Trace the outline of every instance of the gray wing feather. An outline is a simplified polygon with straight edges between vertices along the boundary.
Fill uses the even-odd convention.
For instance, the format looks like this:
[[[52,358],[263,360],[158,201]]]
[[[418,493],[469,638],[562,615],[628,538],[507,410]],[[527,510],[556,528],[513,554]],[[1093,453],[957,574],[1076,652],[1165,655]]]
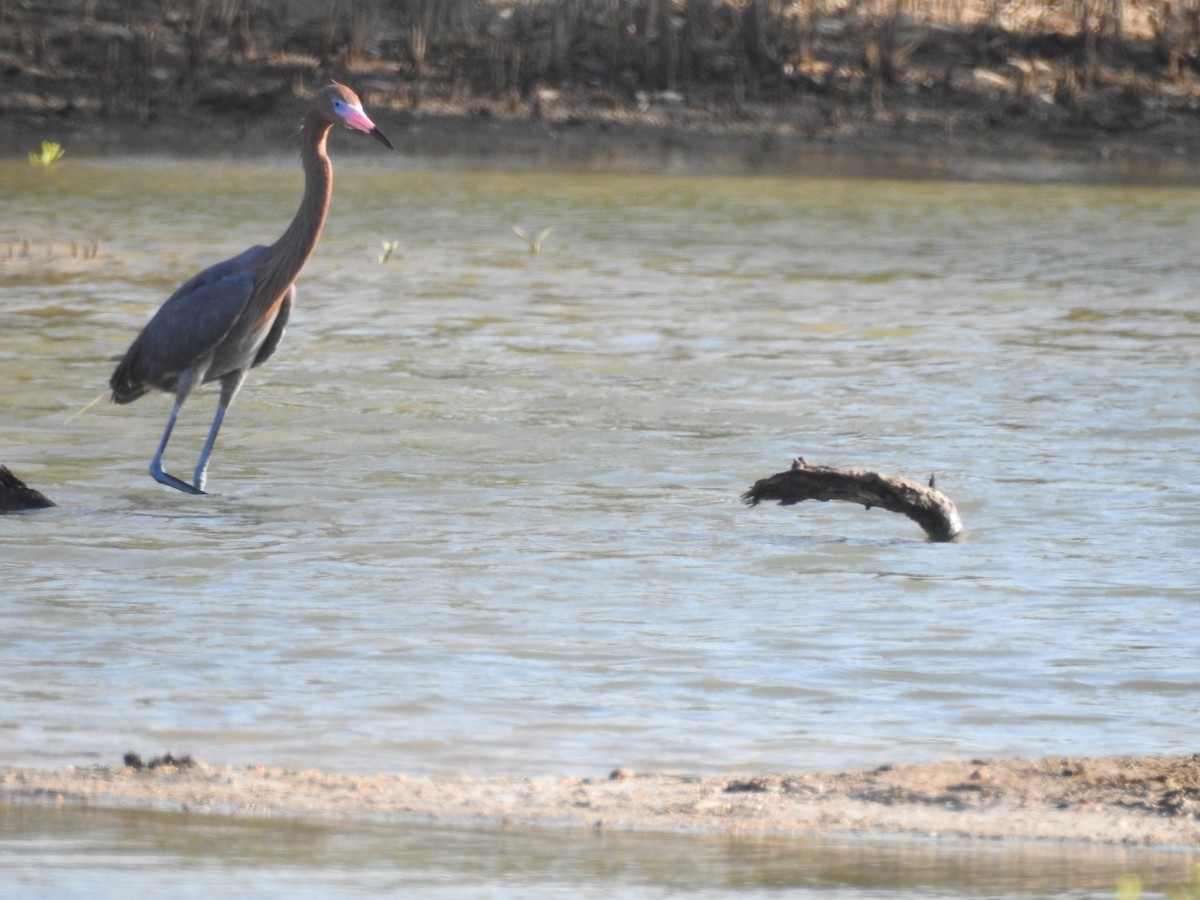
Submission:
[[[126,353],[109,381],[116,402],[130,402],[153,388],[170,391],[174,389],[178,375],[212,352],[238,320],[254,291],[254,265],[267,248],[259,246],[206,269],[184,283],[167,300],[147,324]]]

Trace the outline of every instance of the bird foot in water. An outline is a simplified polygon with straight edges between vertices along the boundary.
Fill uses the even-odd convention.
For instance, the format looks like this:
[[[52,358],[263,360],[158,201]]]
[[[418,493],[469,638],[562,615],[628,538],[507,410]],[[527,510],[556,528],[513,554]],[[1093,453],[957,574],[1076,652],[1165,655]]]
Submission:
[[[159,466],[152,465],[150,468],[150,473],[154,479],[159,483],[173,488],[186,493],[201,495],[207,493],[199,487],[190,484],[166,472]]]

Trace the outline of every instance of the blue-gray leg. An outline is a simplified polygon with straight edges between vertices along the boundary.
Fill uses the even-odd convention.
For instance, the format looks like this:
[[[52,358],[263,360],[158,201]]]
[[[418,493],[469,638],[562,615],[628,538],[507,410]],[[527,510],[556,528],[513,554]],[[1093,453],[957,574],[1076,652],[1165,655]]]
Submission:
[[[221,392],[218,408],[195,470],[193,483],[197,493],[204,493],[208,462],[227,409],[238,392],[246,376],[246,370],[240,370],[229,374],[221,378]]]
[[[191,389],[196,373],[194,369],[180,374],[176,390],[176,399],[165,430],[156,453],[150,464],[149,471],[156,482],[187,493],[202,494],[203,491],[164,471],[162,464],[163,456],[180,411]]]
[[[149,470],[154,480],[161,484],[189,493],[198,494],[205,492],[164,471],[162,467],[162,458],[183,402],[177,401],[174,406],[158,449],[150,464]]]
[[[207,438],[203,448],[194,473],[194,485],[197,492],[202,494],[206,479],[208,462],[227,407],[219,405]]]

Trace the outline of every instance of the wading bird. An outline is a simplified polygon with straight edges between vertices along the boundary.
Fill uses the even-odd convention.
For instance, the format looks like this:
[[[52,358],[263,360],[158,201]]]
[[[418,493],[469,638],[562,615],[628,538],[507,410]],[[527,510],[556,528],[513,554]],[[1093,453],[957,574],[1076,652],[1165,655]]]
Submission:
[[[283,236],[271,246],[255,246],[192,277],[171,295],[128,348],[109,381],[114,403],[128,404],[154,389],[175,393],[174,405],[160,443],[150,465],[150,473],[157,482],[192,494],[203,494],[209,458],[225,413],[242,385],[249,369],[263,363],[272,355],[284,333],[294,298],[294,282],[318,243],[332,195],[332,166],[326,151],[328,132],[338,124],[372,135],[391,150],[392,144],[365,114],[357,94],[334,82],[317,93],[301,129],[301,158],[306,180],[301,206]],[[164,471],[161,460],[182,406],[195,386],[212,381],[221,382],[218,407],[190,484]]]

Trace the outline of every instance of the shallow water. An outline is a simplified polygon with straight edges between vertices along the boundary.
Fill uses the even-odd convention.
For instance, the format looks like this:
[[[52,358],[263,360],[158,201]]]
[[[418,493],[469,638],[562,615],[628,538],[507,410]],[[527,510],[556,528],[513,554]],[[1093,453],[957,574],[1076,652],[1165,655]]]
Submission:
[[[384,896],[530,898],[788,897],[857,900],[896,898],[1113,898],[1119,885],[1141,885],[1143,898],[1189,895],[1196,875],[1194,854],[1125,848],[841,838],[801,839],[736,836],[714,837],[425,828],[335,823],[295,823],[108,811],[38,809],[0,806],[0,888],[6,897],[55,898],[265,896],[307,897]]]
[[[326,236],[300,282],[298,308],[279,354],[253,373],[227,419],[210,468],[209,498],[191,498],[155,485],[145,473],[170,405],[164,394],[66,419],[104,388],[112,363],[168,292],[200,267],[279,233],[296,203],[300,177],[290,160],[265,163],[74,162],[37,177],[24,164],[0,167],[8,223],[31,243],[0,262],[0,459],[62,504],[56,511],[1,519],[0,764],[59,765],[171,750],[210,760],[418,774],[593,774],[613,768],[698,772],[812,768],[955,756],[1193,751],[1199,696],[1200,306],[1196,297],[1200,191],[1172,188],[453,173],[342,166]],[[903,517],[841,504],[743,508],[738,494],[794,457],[937,479],[959,505],[970,536],[962,545],[932,545]],[[190,399],[168,452],[167,467],[189,474],[216,403],[209,387]],[[510,229],[553,229],[534,256]],[[99,240],[97,258],[71,257],[69,240]],[[382,240],[401,245],[381,264]]]
[[[62,504],[53,511],[0,518],[0,765],[115,764],[124,751],[190,753],[205,761],[417,774],[602,774],[610,769],[703,772],[815,769],[945,757],[1193,752],[1200,699],[1200,479],[1200,305],[1196,298],[1200,190],[1177,188],[973,184],[828,178],[782,179],[431,172],[357,163],[341,167],[331,217],[280,353],[251,376],[219,439],[205,499],[159,488],[145,473],[170,405],[163,395],[66,419],[103,389],[117,355],[172,289],[199,268],[280,233],[298,198],[299,175],[284,158],[270,163],[65,162],[48,174],[0,164],[7,233],[0,245],[0,459]],[[906,518],[842,505],[743,508],[738,494],[800,453],[812,462],[928,476],[957,501],[969,533],[963,545],[931,545]],[[65,836],[45,853],[159,890],[178,865],[209,872],[195,883],[220,886],[229,853],[200,861],[151,854],[141,876],[72,847]],[[189,474],[215,405],[209,388],[190,399],[167,456],[168,467]],[[341,891],[338,865],[268,871],[317,894]],[[610,876],[603,895],[658,895],[697,886]],[[556,876],[484,880],[503,896],[558,891]],[[422,866],[373,862],[353,886],[403,883]],[[511,231],[552,229],[535,256]],[[67,869],[50,893],[79,893]],[[424,890],[459,864],[436,862]],[[378,261],[385,240],[401,242],[387,263]],[[92,260],[70,243],[99,241]]]

